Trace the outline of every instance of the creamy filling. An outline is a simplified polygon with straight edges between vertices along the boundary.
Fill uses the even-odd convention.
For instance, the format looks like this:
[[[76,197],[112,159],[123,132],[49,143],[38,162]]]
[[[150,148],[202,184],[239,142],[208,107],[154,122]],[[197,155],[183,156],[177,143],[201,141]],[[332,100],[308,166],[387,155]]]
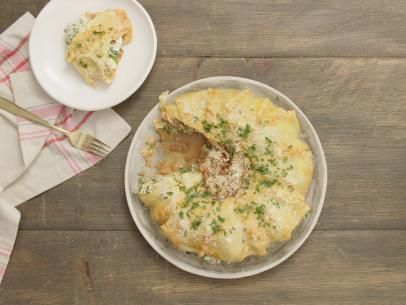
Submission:
[[[65,41],[67,45],[70,45],[74,37],[81,31],[85,28],[89,21],[88,17],[82,16],[78,19],[78,20],[70,24],[66,27],[64,31],[65,35]],[[116,61],[118,56],[123,45],[123,41],[122,37],[117,38],[119,39],[113,40],[111,41],[111,45],[109,49],[109,54],[108,52],[109,57]]]
[[[64,31],[65,35],[65,41],[67,45],[70,45],[73,39],[80,31],[84,29],[89,21],[89,20],[87,17],[83,16],[81,16],[78,20],[70,24],[66,27]]]

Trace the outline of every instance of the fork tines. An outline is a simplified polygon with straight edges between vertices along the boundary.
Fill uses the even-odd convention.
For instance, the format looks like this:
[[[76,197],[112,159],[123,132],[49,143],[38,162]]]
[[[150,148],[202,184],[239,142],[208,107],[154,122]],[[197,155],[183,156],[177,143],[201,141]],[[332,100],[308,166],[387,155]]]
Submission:
[[[103,158],[110,152],[111,148],[111,147],[96,138],[92,136],[88,135],[85,140],[83,144],[83,147],[86,152],[93,154],[101,158]]]

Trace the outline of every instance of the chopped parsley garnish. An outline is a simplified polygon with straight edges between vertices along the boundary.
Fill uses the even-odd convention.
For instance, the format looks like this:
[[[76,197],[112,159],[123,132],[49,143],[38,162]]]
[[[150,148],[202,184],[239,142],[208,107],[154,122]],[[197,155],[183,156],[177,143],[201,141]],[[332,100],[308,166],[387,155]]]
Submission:
[[[200,225],[202,222],[202,220],[200,219],[196,219],[192,221],[191,226],[194,230],[197,230]]]
[[[211,224],[210,225],[212,230],[214,234],[220,232],[222,230],[221,225],[216,221],[218,220],[212,220]]]
[[[250,204],[246,204],[243,206],[235,208],[234,209],[235,212],[242,214],[246,213],[246,217],[248,217],[249,212],[251,211],[255,204],[255,202],[251,202]]]
[[[290,145],[289,144],[288,149],[290,149],[294,146],[292,145]]]
[[[242,214],[248,211],[249,211],[249,206],[247,205],[243,206],[245,207],[240,207],[234,208],[234,211]]]
[[[235,148],[231,140],[229,139],[227,139],[222,141],[221,140],[220,144],[224,145],[225,148],[229,153],[234,154],[235,152]]]
[[[80,43],[76,43],[76,47],[79,48],[81,48],[82,44]]]
[[[187,207],[192,199],[196,198],[199,194],[197,190],[198,185],[195,186],[190,188],[186,190],[184,187],[180,187],[180,188],[185,194],[184,207]]]
[[[265,137],[266,140],[268,144],[272,144],[273,142],[269,137]]]
[[[113,50],[115,49],[110,48],[108,54],[108,56],[112,59],[117,62],[118,54],[119,56],[119,51]]]
[[[217,114],[217,118],[219,122],[218,124],[214,126],[214,128],[219,129],[222,136],[225,137],[228,132],[229,132],[230,128],[229,123],[222,118],[218,115]]]
[[[205,121],[202,121],[203,128],[205,132],[210,132],[211,128],[212,130],[213,124],[210,124],[207,120],[203,120]]]
[[[198,202],[192,202],[192,205],[187,212],[187,215],[190,216],[190,212],[191,212],[195,209],[201,206],[199,204]]]
[[[84,67],[82,68],[86,68],[89,66],[87,64],[82,61],[79,61],[80,66]]]
[[[288,188],[291,193],[294,189],[293,185],[288,185]]]
[[[224,222],[225,220],[226,219],[220,216],[217,217],[220,222]]]
[[[179,171],[181,174],[189,172],[192,170],[190,167],[183,167],[179,169]]]
[[[246,124],[245,128],[241,128],[240,126],[238,135],[242,138],[246,139],[247,138],[249,134],[252,130],[249,124]]]
[[[280,205],[278,201],[274,198],[273,199],[272,197],[271,202],[275,207],[280,208]]]
[[[273,180],[264,180],[259,183],[256,188],[256,191],[259,192],[260,192],[260,188],[261,186],[268,187],[272,187],[275,183],[279,182],[275,179],[271,179]]]
[[[255,170],[256,171],[262,174],[266,174],[270,172],[269,171],[268,167],[267,167],[263,165],[256,167]]]
[[[266,205],[262,204],[261,205],[256,207],[255,211],[255,215],[256,214],[261,217],[263,217],[263,216],[265,213],[265,206]]]
[[[271,150],[271,149],[267,147],[266,149],[265,147],[265,154],[267,154],[273,156],[273,150]]]
[[[246,176],[243,178],[243,182],[242,185],[243,189],[248,189],[249,187],[249,182],[250,184],[249,178],[250,177]]]
[[[92,33],[95,35],[103,35],[107,32],[103,31],[98,31],[94,30]]]
[[[195,209],[199,207],[200,206],[199,203],[195,202],[193,202],[192,205],[191,209]]]
[[[277,166],[276,161],[276,159],[271,158],[273,159],[268,159],[268,161],[271,165],[276,166]]]
[[[182,219],[184,218],[184,212],[182,211],[181,210],[178,214],[181,220]]]
[[[264,204],[260,204],[262,205],[256,206],[255,211],[256,216],[257,214],[257,219],[259,222],[259,226],[266,227],[270,227],[270,225],[269,221],[266,222],[265,214],[266,208]]]
[[[211,193],[208,191],[206,191],[201,194],[201,195],[203,198],[207,198],[211,196]]]
[[[258,158],[255,153],[256,151],[256,146],[257,145],[253,144],[252,145],[248,147],[248,149],[244,154],[245,156],[251,160],[256,159],[258,162]]]
[[[175,193],[171,192],[167,192],[168,197],[169,196],[171,196]]]

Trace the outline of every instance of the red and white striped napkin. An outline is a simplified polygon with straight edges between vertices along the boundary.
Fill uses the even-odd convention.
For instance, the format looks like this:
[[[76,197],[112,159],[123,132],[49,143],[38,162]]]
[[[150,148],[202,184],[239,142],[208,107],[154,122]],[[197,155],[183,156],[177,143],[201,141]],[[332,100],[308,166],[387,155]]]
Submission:
[[[0,110],[0,283],[2,279],[14,245],[20,218],[20,213],[16,206],[57,185],[97,163],[100,159],[90,154],[79,151],[72,147],[64,136],[34,123],[18,118]],[[130,126],[111,109],[95,112],[86,112],[74,110],[57,103],[53,100],[39,87],[30,70],[27,41],[35,18],[31,14],[26,13],[4,32],[0,36],[0,95],[14,102],[54,124],[73,131],[79,129],[94,135],[101,140],[114,148],[130,133]]]

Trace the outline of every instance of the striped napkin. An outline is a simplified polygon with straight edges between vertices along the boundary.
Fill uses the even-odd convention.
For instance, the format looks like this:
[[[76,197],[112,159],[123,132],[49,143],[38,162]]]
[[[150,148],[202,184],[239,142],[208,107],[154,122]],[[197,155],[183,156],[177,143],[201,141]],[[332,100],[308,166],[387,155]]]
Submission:
[[[20,213],[16,206],[57,185],[97,163],[100,159],[93,155],[77,150],[70,145],[65,136],[36,124],[14,116],[0,110],[0,284],[4,275],[14,244],[20,218]],[[80,130],[94,135],[101,140],[114,148],[130,133],[130,126],[111,109],[95,112],[86,112],[74,110],[57,103],[48,96],[39,86],[30,70],[27,44],[30,32],[35,19],[31,14],[26,13],[4,32],[0,36],[0,96],[10,100],[50,122],[71,131]]]

